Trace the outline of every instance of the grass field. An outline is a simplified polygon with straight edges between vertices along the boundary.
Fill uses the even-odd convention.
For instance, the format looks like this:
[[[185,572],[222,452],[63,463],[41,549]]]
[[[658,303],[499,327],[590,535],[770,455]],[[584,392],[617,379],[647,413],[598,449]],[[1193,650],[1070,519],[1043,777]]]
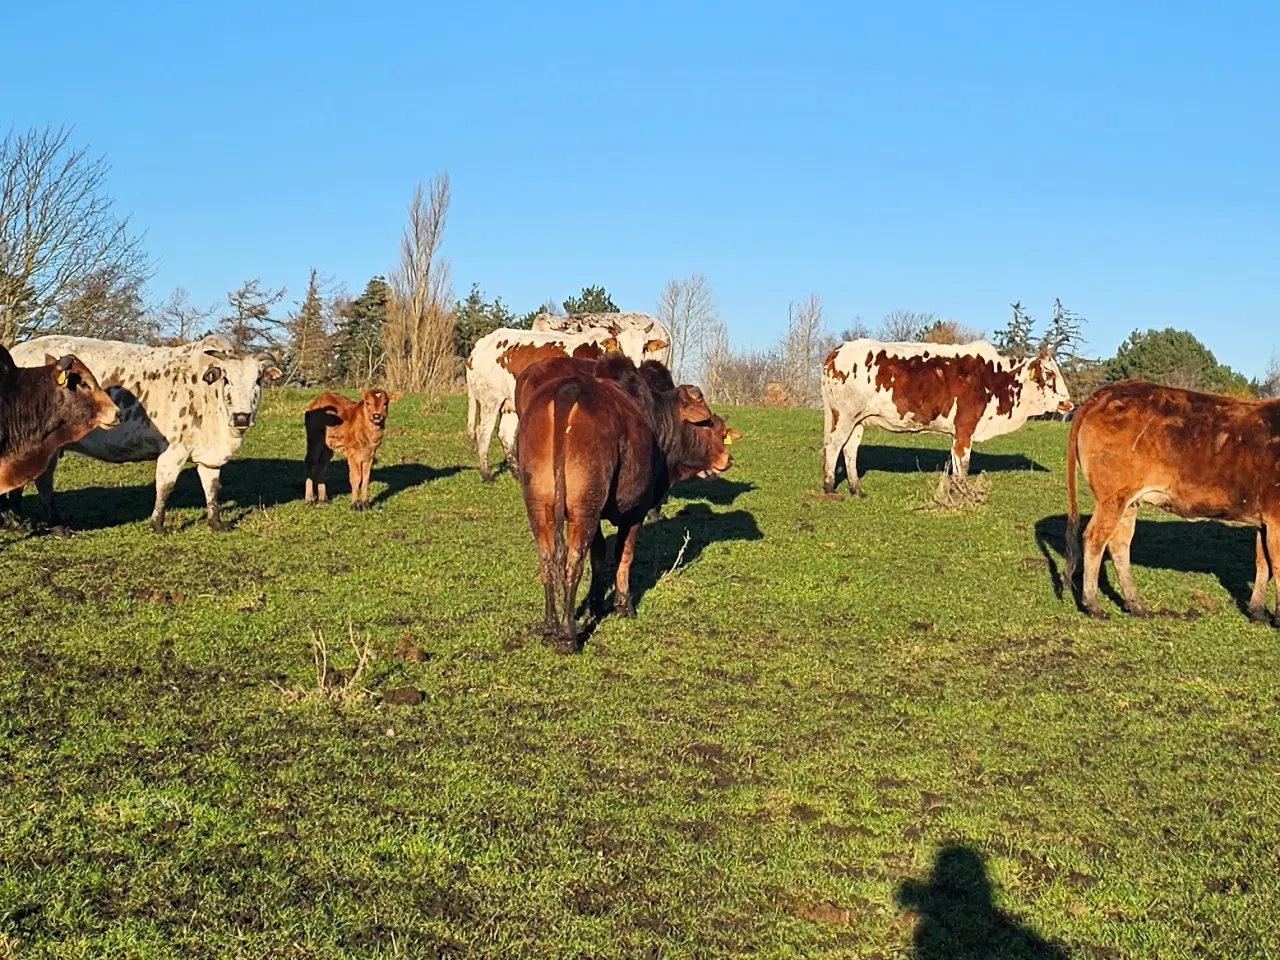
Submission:
[[[232,532],[208,531],[194,472],[182,475],[164,539],[148,531],[153,468],[63,460],[62,510],[78,531],[72,538],[0,536],[0,956],[31,957],[1161,957],[1259,957],[1280,955],[1279,638],[1239,612],[1253,569],[1252,531],[1144,514],[1132,550],[1139,586],[1158,617],[1091,622],[1054,594],[1064,526],[1064,424],[1035,424],[979,448],[972,465],[990,479],[988,504],[966,512],[924,511],[946,443],[868,433],[862,453],[867,500],[820,498],[820,412],[732,410],[729,421],[747,434],[723,478],[686,483],[638,542],[638,619],[603,621],[578,657],[548,649],[536,631],[543,598],[518,486],[508,474],[483,487],[464,444],[462,399],[397,404],[372,482],[374,511],[302,504],[302,394],[274,391],[223,480]],[[376,652],[357,685],[377,696],[330,701],[314,694],[313,633],[322,634],[338,669],[354,665],[347,631]],[[334,462],[331,489],[346,490],[345,463]]]

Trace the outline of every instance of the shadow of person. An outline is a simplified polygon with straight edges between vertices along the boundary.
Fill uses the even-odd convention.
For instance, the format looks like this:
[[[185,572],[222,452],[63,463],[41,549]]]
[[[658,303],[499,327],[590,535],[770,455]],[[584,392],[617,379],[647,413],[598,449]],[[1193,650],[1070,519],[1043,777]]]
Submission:
[[[898,906],[916,913],[913,960],[1067,960],[1069,954],[1062,948],[1044,939],[995,906],[992,888],[981,853],[962,845],[952,844],[937,853],[931,877],[926,881],[907,880],[897,889]]]

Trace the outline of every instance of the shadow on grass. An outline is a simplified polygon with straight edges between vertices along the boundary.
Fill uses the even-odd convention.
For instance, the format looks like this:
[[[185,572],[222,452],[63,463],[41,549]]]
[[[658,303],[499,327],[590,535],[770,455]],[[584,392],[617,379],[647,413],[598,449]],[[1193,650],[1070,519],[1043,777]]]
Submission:
[[[639,533],[630,578],[631,596],[639,617],[643,617],[642,599],[672,567],[679,557],[681,569],[696,562],[706,548],[714,544],[735,541],[757,541],[764,538],[751,512],[742,510],[715,513],[704,503],[690,503],[674,514],[659,521],[646,524]],[[606,538],[607,589],[606,606],[611,603],[616,567],[617,536],[615,532]],[[598,625],[593,619],[580,624],[579,643],[586,642]],[[577,617],[586,616],[587,600],[585,589],[580,594]],[[589,576],[583,576],[584,589],[589,582]],[[686,546],[684,539],[686,532],[690,536]]]
[[[1064,949],[1049,942],[995,906],[993,889],[981,853],[963,845],[951,844],[938,852],[931,875],[927,879],[906,881],[897,889],[898,906],[916,913],[916,925],[912,955],[915,960],[997,960],[1067,960],[1069,955]]]
[[[1130,558],[1141,593],[1141,568],[1146,567],[1190,573],[1207,573],[1215,576],[1242,612],[1247,612],[1254,574],[1256,530],[1249,527],[1233,526],[1213,521],[1159,521],[1138,519],[1130,550]],[[1036,544],[1047,562],[1050,579],[1056,597],[1061,600],[1069,586],[1072,598],[1080,609],[1080,572],[1072,585],[1065,584],[1058,560],[1066,555],[1066,515],[1053,515],[1036,522]],[[1119,606],[1123,600],[1107,578],[1105,563],[1099,578],[1099,590]],[[1082,514],[1078,530],[1082,535],[1091,516]]]
[[[302,499],[304,488],[304,468],[301,459],[267,458],[234,458],[221,468],[220,502],[226,508],[240,508],[241,514],[230,519],[232,523],[254,508],[260,506],[271,507]],[[71,530],[97,530],[143,521],[150,517],[154,505],[155,491],[153,483],[114,487],[89,486],[55,491],[57,506]],[[415,463],[374,466],[370,480],[387,485],[370,502],[378,504],[409,488],[457,474],[466,468],[459,466],[431,467]],[[181,473],[167,503],[168,509],[203,508],[205,504],[203,491],[194,466],[187,466]],[[350,492],[345,461],[335,461],[328,470],[329,496],[335,499]],[[29,516],[39,498],[29,494],[22,499]],[[202,518],[183,525],[203,523]]]
[[[709,478],[692,478],[676,484],[671,491],[671,496],[688,500],[703,500],[718,506],[730,506],[740,496],[756,489],[755,483],[724,479],[721,475]]]
[[[902,473],[939,473],[950,466],[950,452],[944,449],[862,444],[857,453],[857,468],[864,479],[868,473],[877,472]],[[971,455],[969,476],[984,472],[1015,472],[1020,471],[1049,472],[1047,468],[1022,454],[1000,454],[984,453],[975,449]],[[843,455],[837,460],[836,473],[837,484],[847,479]]]

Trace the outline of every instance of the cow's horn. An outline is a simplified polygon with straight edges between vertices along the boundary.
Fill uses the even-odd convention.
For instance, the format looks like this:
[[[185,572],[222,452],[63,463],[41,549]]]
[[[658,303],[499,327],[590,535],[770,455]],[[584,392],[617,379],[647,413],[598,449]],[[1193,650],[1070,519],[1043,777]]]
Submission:
[[[65,371],[69,370],[76,359],[74,355],[68,354],[61,357],[56,363],[56,368],[60,371]]]
[[[226,361],[233,359],[227,352],[220,350],[204,350],[205,354],[219,360]]]

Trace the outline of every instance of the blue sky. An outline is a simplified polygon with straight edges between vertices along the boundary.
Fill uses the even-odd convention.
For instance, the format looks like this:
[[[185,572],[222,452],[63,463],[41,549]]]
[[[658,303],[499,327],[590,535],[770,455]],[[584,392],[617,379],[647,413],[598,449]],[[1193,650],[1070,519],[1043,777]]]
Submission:
[[[355,290],[392,264],[413,184],[447,169],[454,189],[446,246],[459,295],[474,281],[520,310],[600,282],[624,309],[650,309],[664,281],[696,271],[707,274],[736,341],[764,346],[784,327],[788,302],[819,292],[833,330],[859,316],[872,327],[892,308],[926,309],[990,331],[1004,323],[1014,298],[1044,319],[1055,296],[1088,319],[1089,351],[1107,355],[1131,329],[1171,325],[1195,331],[1224,362],[1257,376],[1280,341],[1280,70],[1274,64],[1280,5],[1258,2],[703,4],[232,2],[214,4],[49,2],[0,8],[0,32],[33,41],[8,44],[0,73],[0,100],[13,124],[74,123],[76,139],[109,156],[113,196],[141,229],[158,264],[154,293],[185,285],[197,302],[214,301],[252,275],[300,295],[311,265]]]

